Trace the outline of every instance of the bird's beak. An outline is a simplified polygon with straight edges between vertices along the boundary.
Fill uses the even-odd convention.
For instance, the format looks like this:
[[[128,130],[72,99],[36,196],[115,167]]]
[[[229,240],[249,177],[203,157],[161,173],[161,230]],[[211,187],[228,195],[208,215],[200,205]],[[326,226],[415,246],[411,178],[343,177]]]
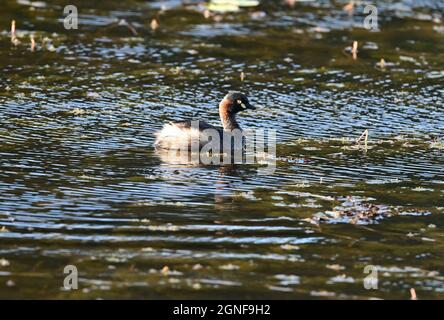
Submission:
[[[257,108],[255,107],[248,102],[248,103],[245,104],[247,110],[248,109],[254,110]]]

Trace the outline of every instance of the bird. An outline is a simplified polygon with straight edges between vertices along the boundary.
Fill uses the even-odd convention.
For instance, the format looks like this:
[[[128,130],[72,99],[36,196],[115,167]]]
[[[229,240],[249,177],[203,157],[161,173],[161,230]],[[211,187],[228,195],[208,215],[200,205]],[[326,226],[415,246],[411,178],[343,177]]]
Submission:
[[[170,122],[164,125],[162,129],[155,134],[156,137],[154,145],[156,149],[169,150],[184,150],[198,152],[211,150],[214,153],[221,153],[244,148],[245,141],[242,135],[243,131],[237,121],[236,116],[239,112],[256,109],[249,101],[248,97],[243,93],[235,91],[230,91],[222,100],[219,104],[219,114],[222,127],[217,127],[199,119]],[[241,139],[236,140],[236,137],[241,137]]]

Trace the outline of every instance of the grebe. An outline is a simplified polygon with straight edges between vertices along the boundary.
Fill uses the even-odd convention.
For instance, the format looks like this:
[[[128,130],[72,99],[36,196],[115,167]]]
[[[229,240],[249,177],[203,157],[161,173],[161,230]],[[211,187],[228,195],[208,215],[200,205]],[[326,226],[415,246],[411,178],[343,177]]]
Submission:
[[[223,151],[225,146],[223,144],[224,138],[233,133],[242,131],[236,119],[236,113],[249,109],[256,110],[250,103],[246,95],[239,92],[229,92],[219,104],[219,113],[222,124],[222,127],[216,127],[200,120],[195,122],[190,120],[175,122],[170,122],[163,127],[162,130],[156,133],[155,149],[170,149],[181,150],[186,149],[191,150],[193,141],[199,140],[196,146],[200,149],[191,151],[201,151],[204,146],[214,141],[215,136],[219,137],[218,150]],[[231,144],[230,149],[235,148]]]

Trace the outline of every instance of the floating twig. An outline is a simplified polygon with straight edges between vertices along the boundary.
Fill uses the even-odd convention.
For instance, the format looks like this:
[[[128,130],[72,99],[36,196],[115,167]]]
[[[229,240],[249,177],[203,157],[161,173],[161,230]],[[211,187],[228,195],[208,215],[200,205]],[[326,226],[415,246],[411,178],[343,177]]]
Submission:
[[[138,33],[136,29],[135,29],[133,25],[124,19],[120,19],[117,25],[119,26],[123,26],[127,27],[134,36],[138,35]]]
[[[94,36],[98,35],[97,34],[105,32],[109,30],[111,30],[117,27],[123,26],[127,28],[134,36],[138,35],[138,33],[134,26],[129,22],[124,19],[115,19],[117,20],[99,29],[95,32],[90,35]]]

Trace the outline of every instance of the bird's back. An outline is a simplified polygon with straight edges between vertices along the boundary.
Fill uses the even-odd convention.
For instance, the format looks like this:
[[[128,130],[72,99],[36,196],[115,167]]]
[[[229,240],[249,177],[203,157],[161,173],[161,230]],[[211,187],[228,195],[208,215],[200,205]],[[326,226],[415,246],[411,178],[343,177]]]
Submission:
[[[213,126],[203,121],[198,121],[184,120],[186,121],[170,122],[165,124],[161,131],[156,134],[155,147],[159,149],[171,149],[180,150],[191,149],[192,143],[193,140],[199,142],[199,150],[205,145],[213,139],[209,136],[218,136],[221,138],[223,134],[223,128]]]

